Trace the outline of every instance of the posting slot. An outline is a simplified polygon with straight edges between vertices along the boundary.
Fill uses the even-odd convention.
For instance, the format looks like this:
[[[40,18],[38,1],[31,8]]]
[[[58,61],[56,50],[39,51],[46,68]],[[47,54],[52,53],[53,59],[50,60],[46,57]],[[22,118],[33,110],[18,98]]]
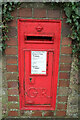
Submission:
[[[54,40],[52,36],[25,36],[25,43],[30,43],[35,44],[36,43],[38,44],[43,43],[41,44],[45,43],[43,44],[47,43],[50,44],[48,43],[53,44]]]

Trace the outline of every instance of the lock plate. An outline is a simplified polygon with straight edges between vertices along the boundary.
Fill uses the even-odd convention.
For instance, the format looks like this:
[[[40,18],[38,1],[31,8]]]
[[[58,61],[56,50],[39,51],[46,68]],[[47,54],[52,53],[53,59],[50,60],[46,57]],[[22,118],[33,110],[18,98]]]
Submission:
[[[29,78],[30,82],[32,81],[32,78]]]

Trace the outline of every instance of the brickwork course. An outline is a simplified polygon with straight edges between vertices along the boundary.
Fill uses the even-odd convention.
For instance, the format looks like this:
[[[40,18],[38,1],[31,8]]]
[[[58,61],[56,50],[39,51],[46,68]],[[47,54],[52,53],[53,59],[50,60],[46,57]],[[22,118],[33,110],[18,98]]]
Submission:
[[[78,107],[79,106],[74,106],[75,108],[75,113],[74,111],[70,112],[69,109],[69,101],[72,90],[70,86],[70,77],[72,58],[71,56],[72,52],[71,43],[71,39],[66,36],[70,33],[71,33],[71,31],[70,27],[66,22],[66,17],[62,9],[58,8],[52,9],[50,5],[41,3],[23,3],[20,8],[17,9],[11,13],[14,18],[15,19],[8,23],[9,29],[8,35],[10,39],[8,40],[10,41],[6,41],[7,46],[5,51],[5,55],[3,58],[3,93],[3,118],[8,117],[18,117],[22,118],[23,117],[27,118],[29,117],[54,118],[64,118],[77,117],[77,112],[76,107]],[[54,111],[38,111],[40,110],[32,111],[20,110],[19,105],[19,99],[18,80],[18,40],[18,32],[17,23],[18,19],[22,19],[20,18],[29,19],[60,19],[62,20],[61,35],[60,51],[59,66],[58,82],[57,87],[57,94],[56,103],[56,107]]]

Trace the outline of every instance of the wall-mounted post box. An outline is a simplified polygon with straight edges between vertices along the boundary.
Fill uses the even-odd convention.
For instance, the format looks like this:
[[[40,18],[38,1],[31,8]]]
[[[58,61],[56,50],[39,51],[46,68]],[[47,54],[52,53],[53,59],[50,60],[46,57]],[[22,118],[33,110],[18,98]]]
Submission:
[[[59,62],[59,57],[60,43],[61,25],[61,21],[59,20],[36,20],[30,19],[32,20],[19,19],[18,24],[18,50],[19,60],[18,58],[19,66],[19,85],[20,103],[20,109],[23,110],[54,110],[55,108],[56,99],[57,87],[58,74]]]

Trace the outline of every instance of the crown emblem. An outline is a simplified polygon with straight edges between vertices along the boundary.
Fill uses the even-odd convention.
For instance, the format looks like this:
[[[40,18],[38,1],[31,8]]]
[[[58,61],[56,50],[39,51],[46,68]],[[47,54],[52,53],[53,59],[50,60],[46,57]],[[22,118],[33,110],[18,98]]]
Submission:
[[[43,28],[39,23],[38,26],[36,28],[37,32],[41,32],[43,29]]]

